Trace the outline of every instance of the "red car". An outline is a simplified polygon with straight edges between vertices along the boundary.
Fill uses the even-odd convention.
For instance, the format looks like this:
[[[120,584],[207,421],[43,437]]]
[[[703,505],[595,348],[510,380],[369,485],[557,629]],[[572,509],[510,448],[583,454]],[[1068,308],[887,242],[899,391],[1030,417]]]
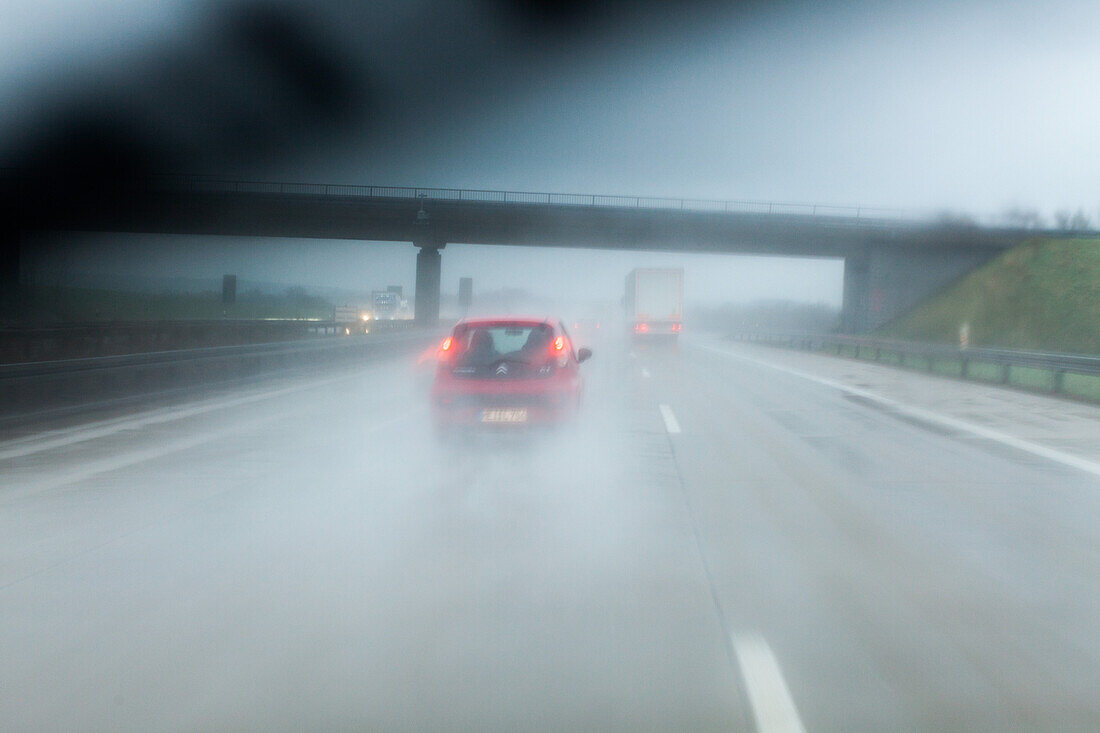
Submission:
[[[431,392],[431,403],[436,425],[441,429],[461,425],[509,426],[557,423],[575,414],[581,399],[584,384],[578,366],[592,355],[588,348],[576,350],[559,320],[546,318],[480,318],[460,321],[439,347],[437,370]]]

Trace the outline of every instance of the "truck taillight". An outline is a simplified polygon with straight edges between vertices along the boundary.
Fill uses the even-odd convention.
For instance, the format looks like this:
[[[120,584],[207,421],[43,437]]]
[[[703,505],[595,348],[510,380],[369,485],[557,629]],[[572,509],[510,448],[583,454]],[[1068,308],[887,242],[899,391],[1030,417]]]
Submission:
[[[643,322],[635,324],[634,328],[635,332],[643,333],[648,331],[648,324]]]
[[[680,332],[682,329],[682,324],[678,322],[672,324],[672,330],[675,332]]]

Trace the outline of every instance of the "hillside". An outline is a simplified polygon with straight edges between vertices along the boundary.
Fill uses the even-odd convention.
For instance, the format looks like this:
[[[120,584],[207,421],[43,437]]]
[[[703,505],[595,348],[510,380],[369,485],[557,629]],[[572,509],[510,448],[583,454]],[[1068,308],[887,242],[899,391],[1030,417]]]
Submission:
[[[957,343],[961,323],[970,323],[970,345],[1100,354],[1100,239],[1042,240],[1023,245],[1005,253],[962,279],[924,305],[880,330],[880,335],[907,339]]]

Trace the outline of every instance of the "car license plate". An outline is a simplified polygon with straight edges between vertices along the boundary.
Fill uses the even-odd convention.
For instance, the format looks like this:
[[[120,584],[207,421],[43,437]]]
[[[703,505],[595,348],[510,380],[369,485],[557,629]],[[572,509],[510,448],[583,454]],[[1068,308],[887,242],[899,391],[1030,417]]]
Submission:
[[[480,421],[486,423],[522,423],[527,421],[527,408],[520,408],[518,409],[492,409],[482,410],[480,414]]]

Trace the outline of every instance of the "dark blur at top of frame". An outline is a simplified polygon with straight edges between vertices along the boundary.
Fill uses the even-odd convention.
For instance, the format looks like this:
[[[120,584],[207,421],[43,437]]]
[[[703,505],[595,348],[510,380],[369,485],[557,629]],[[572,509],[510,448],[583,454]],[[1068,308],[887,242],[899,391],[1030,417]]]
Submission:
[[[131,182],[151,175],[184,173],[265,177],[300,170],[348,149],[363,159],[364,176],[369,176],[371,159],[405,140],[486,118],[516,95],[535,91],[555,76],[571,74],[619,48],[644,47],[670,26],[703,19],[716,2],[696,0],[671,3],[607,0],[598,3],[503,0],[394,0],[373,1],[203,3],[166,39],[155,44],[121,44],[116,55],[99,58],[80,70],[46,70],[15,99],[19,118],[7,121],[5,139],[0,140],[0,168],[73,189],[124,190]],[[49,205],[65,205],[54,196]]]

